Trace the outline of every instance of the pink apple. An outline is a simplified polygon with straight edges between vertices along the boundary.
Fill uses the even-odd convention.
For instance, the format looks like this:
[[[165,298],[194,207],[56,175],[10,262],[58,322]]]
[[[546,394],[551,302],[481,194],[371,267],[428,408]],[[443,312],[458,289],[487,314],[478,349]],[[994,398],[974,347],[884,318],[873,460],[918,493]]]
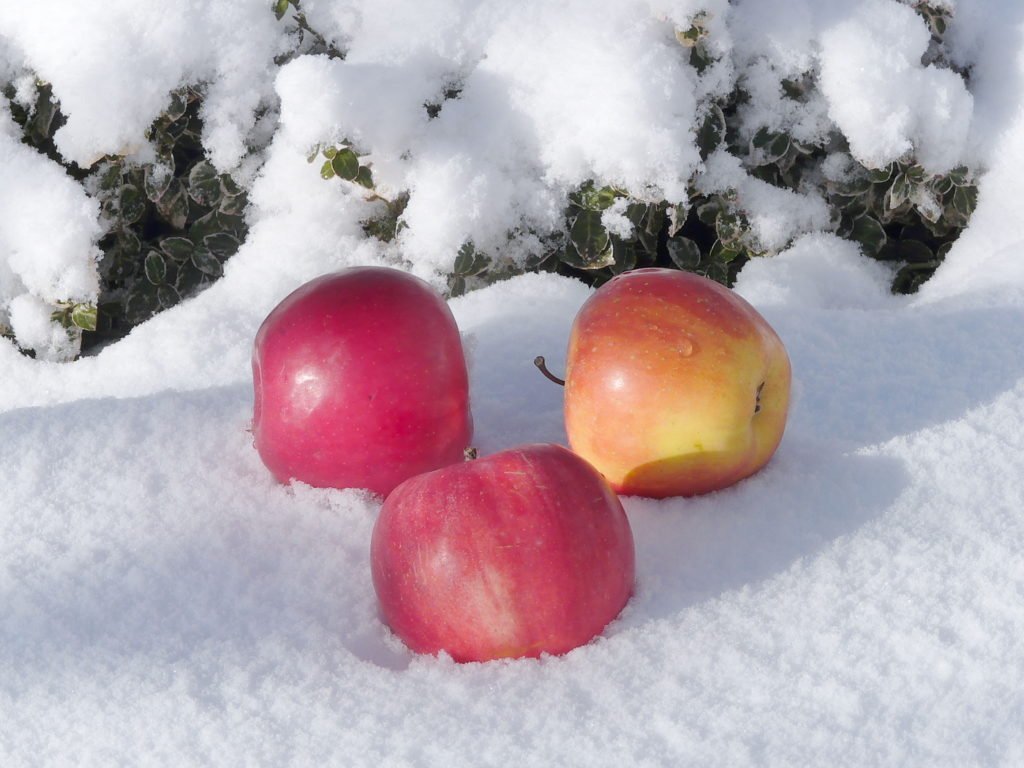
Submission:
[[[698,494],[724,488],[756,472],[768,462],[781,440],[787,419],[791,373],[789,359],[782,341],[764,318],[739,295],[707,278],[673,269],[640,269],[612,278],[586,301],[574,321],[569,344],[565,382],[565,422],[571,448],[602,472],[618,493],[657,497]]]
[[[266,318],[256,336],[252,361],[255,393],[253,435],[261,459],[279,481],[299,480],[314,486],[366,488],[383,495],[409,477],[461,460],[472,433],[466,364],[457,325],[443,298],[426,283],[400,270],[359,266],[312,280],[289,295]]]
[[[634,547],[630,526],[618,498],[600,474],[586,462],[562,446],[541,443],[509,450],[414,477],[396,488],[386,499],[372,534],[371,557],[373,580],[384,620],[413,651],[424,653],[446,652],[459,662],[564,653],[591,640],[622,610],[634,585]]]

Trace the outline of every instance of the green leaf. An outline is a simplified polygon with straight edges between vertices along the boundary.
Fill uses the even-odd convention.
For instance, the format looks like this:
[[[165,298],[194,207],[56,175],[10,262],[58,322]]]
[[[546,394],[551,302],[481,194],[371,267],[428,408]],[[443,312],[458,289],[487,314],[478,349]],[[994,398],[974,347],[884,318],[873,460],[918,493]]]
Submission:
[[[599,211],[585,210],[578,214],[572,224],[570,231],[570,240],[584,262],[591,262],[601,259],[602,254],[609,250],[610,244],[608,234],[601,222],[601,215]]]
[[[189,216],[189,200],[184,186],[179,179],[173,179],[167,190],[155,204],[158,212],[170,225],[173,229],[180,230],[184,229]]]
[[[644,222],[648,212],[648,208],[647,204],[638,202],[628,203],[625,213],[626,218],[632,223],[635,231],[644,227]]]
[[[460,249],[456,257],[453,270],[456,275],[469,276],[474,276],[485,270],[488,265],[489,258],[484,254],[477,252],[471,243],[466,243]]]
[[[574,193],[570,195],[570,203],[574,206],[583,210],[598,211],[606,210],[619,198],[625,196],[625,192],[610,185],[595,189],[593,181],[588,180]]]
[[[878,220],[868,215],[863,215],[854,220],[849,238],[861,244],[866,254],[872,256],[877,255],[885,244],[887,239],[884,229]]]
[[[954,184],[958,186],[964,185],[968,182],[969,174],[969,169],[965,166],[960,166],[950,171],[948,175],[949,180]]]
[[[912,201],[914,204],[915,209],[924,221],[930,223],[935,223],[941,218],[943,209],[933,192],[926,187],[919,187]]]
[[[326,180],[334,178],[336,174],[333,168],[331,160],[326,160],[321,167],[320,172],[321,177]]]
[[[668,207],[667,212],[666,211],[669,222],[667,233],[670,239],[676,236],[676,235],[685,224],[689,211],[688,207],[683,203]]]
[[[191,255],[191,262],[199,271],[208,276],[216,278],[222,276],[223,268],[221,264],[214,254],[204,248],[196,248]]]
[[[104,166],[99,176],[99,188],[103,191],[110,191],[120,184],[122,178],[123,168],[121,162],[110,162]]]
[[[171,91],[171,96],[169,105],[163,116],[167,121],[174,122],[183,117],[187,110],[188,105],[187,92],[180,90]]]
[[[667,240],[668,254],[673,263],[681,269],[694,272],[700,264],[702,256],[700,249],[696,242],[688,238],[678,237]]]
[[[600,212],[592,211],[582,211],[573,221],[573,225],[570,231],[570,239],[560,257],[561,261],[575,268],[586,270],[596,270],[611,266],[615,263],[614,251],[611,239],[600,223]]]
[[[45,140],[50,138],[54,120],[58,112],[58,108],[52,97],[52,90],[48,85],[38,89],[38,95],[33,113],[31,128],[32,132],[38,137]]]
[[[899,257],[905,261],[918,264],[931,263],[935,261],[935,256],[929,247],[924,243],[918,240],[908,239],[899,242],[898,247]]]
[[[280,21],[287,11],[291,0],[276,0],[274,7],[275,15],[277,20]]]
[[[954,183],[948,175],[936,177],[930,184],[932,190],[940,197],[945,195],[953,189]]]
[[[691,26],[685,30],[677,29],[675,34],[677,41],[686,47],[691,48],[697,45],[700,40],[707,35],[707,13],[702,11],[695,14],[691,22]]]
[[[190,198],[200,205],[208,207],[215,207],[223,194],[221,181],[216,171],[210,163],[204,161],[196,164],[191,170],[188,179],[188,190]]]
[[[332,160],[336,156],[338,152],[337,148],[333,146],[329,146],[324,148],[322,153],[324,157],[328,160]]]
[[[957,213],[966,221],[974,210],[977,203],[977,188],[973,186],[958,186],[953,195],[952,204]]]
[[[714,227],[718,216],[725,208],[724,202],[718,196],[697,207],[697,216],[700,221],[707,226]]]
[[[867,204],[864,196],[848,196],[838,195],[833,198],[833,202],[846,218],[851,219],[857,218],[867,212]]]
[[[226,232],[215,232],[204,236],[203,241],[206,249],[216,256],[225,257],[229,256],[235,253],[240,245],[239,240],[232,235]]]
[[[242,193],[237,195],[225,195],[221,200],[218,208],[219,212],[229,215],[240,215],[245,211],[248,201],[246,193]]]
[[[155,166],[151,165],[146,167],[144,178],[144,188],[146,196],[151,202],[157,202],[167,191],[174,180],[173,167],[162,166],[158,170]]]
[[[921,184],[927,179],[927,173],[920,165],[909,165],[904,171],[907,180],[913,184]]]
[[[123,230],[118,233],[117,242],[118,248],[126,257],[135,260],[142,252],[142,242],[131,230]]]
[[[360,166],[356,178],[354,179],[355,183],[368,189],[373,189],[374,185],[371,170],[368,166]]]
[[[764,149],[773,139],[774,135],[772,131],[766,127],[763,126],[755,133],[751,139],[751,146],[756,149]]]
[[[633,242],[627,242],[613,236],[612,241],[612,247],[614,263],[610,267],[613,274],[620,274],[635,269],[638,262],[638,250],[637,245]]]
[[[345,180],[350,181],[354,181],[358,174],[360,165],[358,157],[355,152],[348,148],[342,148],[331,161],[331,165],[336,175]]]
[[[723,243],[719,240],[716,240],[711,249],[709,255],[711,261],[723,264],[727,264],[741,255],[742,250]]]
[[[771,158],[771,162],[775,162],[785,156],[789,151],[791,143],[790,138],[786,133],[779,133],[765,149],[768,157]]]
[[[805,90],[800,81],[793,79],[783,79],[781,85],[784,93],[788,98],[796,100],[803,96]]]
[[[121,187],[120,196],[120,213],[122,220],[129,223],[133,223],[140,219],[145,211],[146,205],[146,199],[141,190],[133,184],[127,184]]]
[[[697,132],[697,144],[700,151],[701,160],[705,160],[721,143],[725,139],[726,121],[722,109],[717,105],[712,105],[709,111]]]
[[[180,295],[185,296],[191,294],[209,278],[206,275],[195,267],[191,260],[190,260],[179,266],[173,283]]]
[[[219,176],[222,194],[228,196],[234,197],[240,195],[243,191],[241,187],[237,184],[230,174],[225,173]]]
[[[454,298],[463,295],[466,291],[466,282],[464,277],[457,275],[453,275],[449,281],[449,297]]]
[[[698,74],[703,74],[708,67],[712,64],[714,60],[706,45],[701,42],[690,48],[689,64],[696,70]]]
[[[84,303],[79,303],[74,305],[71,311],[71,322],[76,327],[86,331],[95,331],[97,327],[98,313],[96,305]]]
[[[193,243],[190,239],[183,237],[166,237],[160,241],[160,247],[161,251],[172,259],[178,262],[183,262],[189,260],[195,247]]]
[[[635,237],[648,254],[657,254],[661,230],[664,226],[666,215],[662,205],[652,203],[644,206],[645,210],[640,225],[634,229]]]
[[[154,285],[159,285],[165,282],[167,274],[167,266],[163,256],[159,251],[151,250],[146,256],[144,263],[144,270],[147,280]]]
[[[889,180],[893,174],[894,164],[891,163],[880,168],[869,169],[868,173],[868,177],[872,183],[883,183]]]
[[[735,244],[741,239],[745,231],[744,223],[739,215],[728,213],[722,213],[717,217],[716,224],[716,232],[720,241],[726,244]]]
[[[891,211],[899,208],[908,202],[913,192],[913,185],[905,173],[901,173],[896,176],[885,197],[885,209]]]
[[[595,191],[591,204],[594,209],[602,211],[607,209],[613,205],[616,200],[620,195],[616,189],[607,186]]]
[[[844,197],[861,198],[871,189],[872,183],[870,175],[858,173],[849,178],[844,180],[836,184],[837,192]]]
[[[788,135],[782,132],[773,132],[766,127],[762,127],[754,135],[751,140],[750,154],[757,158],[756,162],[760,165],[776,163],[788,153],[790,145],[790,139]]]
[[[221,232],[230,231],[230,220],[235,217],[229,217],[219,214],[215,211],[212,211],[193,221],[189,228],[188,234],[193,243],[199,246],[208,235],[216,234]]]
[[[157,299],[162,309],[168,309],[180,302],[181,296],[173,285],[163,284],[157,287]]]

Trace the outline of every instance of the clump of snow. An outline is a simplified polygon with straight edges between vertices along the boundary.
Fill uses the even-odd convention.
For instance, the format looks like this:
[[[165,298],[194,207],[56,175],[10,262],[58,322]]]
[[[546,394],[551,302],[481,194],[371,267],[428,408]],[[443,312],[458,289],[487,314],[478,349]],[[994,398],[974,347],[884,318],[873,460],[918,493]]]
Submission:
[[[924,168],[933,173],[943,173],[963,162],[974,101],[961,77],[953,71],[930,65],[924,68],[920,63],[931,36],[922,18],[909,7],[886,0],[870,0],[857,6],[847,19],[825,30],[821,37],[821,88],[829,104],[829,114],[848,139],[854,156],[867,167],[877,168],[913,154]]]
[[[63,327],[51,320],[54,308],[43,300],[29,293],[22,293],[11,300],[7,307],[7,315],[14,335],[24,347],[34,350],[40,359],[60,361],[72,359],[77,352],[77,345]]]
[[[99,254],[96,244],[101,232],[96,203],[57,165],[23,145],[16,138],[9,112],[0,112],[0,205],[0,326],[7,317],[17,337],[26,348],[34,349],[42,359],[71,359],[78,349],[63,328],[48,319],[59,302],[95,302],[99,288],[96,260]]]
[[[273,56],[283,47],[282,32],[263,0],[235,0],[219,3],[140,4],[131,0],[111,0],[99,8],[71,0],[0,8],[0,38],[5,38],[23,66],[51,84],[68,122],[54,134],[57,147],[66,159],[87,167],[106,153],[148,158],[151,154],[144,138],[145,130],[166,107],[172,90],[186,83],[207,83],[203,140],[212,162],[221,170],[231,169],[242,158],[257,109],[272,98]]]
[[[609,207],[602,212],[601,221],[608,233],[624,239],[630,238],[634,233],[634,226],[631,220],[627,217],[626,212],[630,201],[626,198],[617,198]]]
[[[817,233],[800,237],[786,250],[773,257],[753,260],[744,266],[736,282],[735,290],[756,305],[796,305],[826,309],[879,309],[893,306],[895,298],[890,291],[893,275],[890,267],[862,255],[857,245],[831,234]]]
[[[803,233],[826,229],[830,226],[829,210],[822,196],[813,192],[801,193],[775,186],[748,174],[743,168],[739,159],[720,148],[707,159],[704,172],[697,180],[697,189],[706,194],[735,192],[735,206],[747,215],[756,248],[772,251],[781,249],[794,237]]]

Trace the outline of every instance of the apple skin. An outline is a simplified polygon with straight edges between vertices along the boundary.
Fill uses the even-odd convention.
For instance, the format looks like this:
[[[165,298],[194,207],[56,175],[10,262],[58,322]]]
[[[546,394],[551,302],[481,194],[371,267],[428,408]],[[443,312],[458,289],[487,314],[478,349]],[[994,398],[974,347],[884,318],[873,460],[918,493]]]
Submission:
[[[564,653],[593,639],[622,610],[633,590],[635,554],[630,524],[616,495],[594,467],[560,445],[537,444],[511,449],[412,478],[395,489],[386,499],[374,528],[371,545],[372,575],[383,619],[413,652],[432,654],[444,651],[459,662]]]
[[[256,335],[252,359],[254,386],[253,442],[262,460],[278,481],[298,480],[316,487],[365,488],[384,496],[407,478],[461,460],[472,435],[467,368],[456,320],[441,296],[425,282],[400,270],[378,267],[356,267],[316,278],[291,293],[269,314]]]
[[[758,471],[768,462],[782,439],[787,417],[791,378],[790,360],[781,340],[763,317],[738,294],[707,278],[674,269],[649,268],[625,273],[610,280],[586,301],[574,320],[568,349],[565,382],[565,422],[571,448],[601,471],[618,493],[658,498],[696,495],[724,488]]]

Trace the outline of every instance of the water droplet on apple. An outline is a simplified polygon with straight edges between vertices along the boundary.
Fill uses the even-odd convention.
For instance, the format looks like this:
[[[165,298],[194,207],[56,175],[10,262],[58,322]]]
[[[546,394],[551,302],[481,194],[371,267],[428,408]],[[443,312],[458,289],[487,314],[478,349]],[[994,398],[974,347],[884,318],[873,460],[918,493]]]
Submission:
[[[677,350],[681,357],[689,357],[694,353],[696,348],[694,343],[689,339],[683,338],[677,344]]]

